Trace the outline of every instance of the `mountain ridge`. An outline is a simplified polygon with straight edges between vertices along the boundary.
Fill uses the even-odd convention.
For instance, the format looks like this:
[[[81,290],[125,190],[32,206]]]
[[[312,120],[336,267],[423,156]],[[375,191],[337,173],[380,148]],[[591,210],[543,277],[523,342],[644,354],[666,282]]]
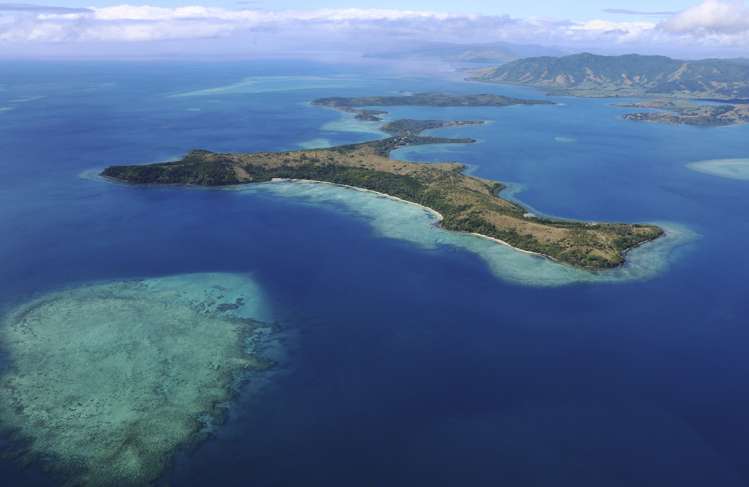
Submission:
[[[637,96],[665,96],[724,100],[749,98],[749,64],[744,60],[705,59],[701,60],[680,60],[662,56],[631,54],[615,56],[606,56],[586,53],[559,57],[545,56],[520,59],[496,67],[478,71],[470,79],[474,81],[522,85],[543,88],[555,93],[592,97]]]

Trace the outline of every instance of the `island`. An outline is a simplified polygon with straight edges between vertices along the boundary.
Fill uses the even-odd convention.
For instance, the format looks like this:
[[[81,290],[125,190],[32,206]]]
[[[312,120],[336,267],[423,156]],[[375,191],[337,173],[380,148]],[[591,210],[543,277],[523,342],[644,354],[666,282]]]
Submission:
[[[419,135],[422,130],[472,122],[406,120],[390,123],[392,136],[381,140],[328,148],[282,152],[216,153],[204,150],[193,150],[179,161],[140,165],[117,165],[106,168],[102,173],[104,177],[127,183],[153,185],[157,184],[214,186],[269,182],[275,180],[307,180],[338,184],[371,191],[426,207],[440,215],[440,223],[445,229],[478,235],[521,250],[538,254],[562,263],[589,270],[601,270],[622,265],[629,250],[662,236],[664,232],[659,226],[644,224],[577,222],[535,216],[522,206],[498,195],[504,187],[500,182],[465,175],[461,163],[416,163],[390,159],[392,150],[411,145],[442,143],[471,143],[472,139],[454,139]]]
[[[649,100],[644,102],[616,105],[620,107],[657,110],[653,111],[630,113],[624,115],[624,119],[629,120],[673,124],[679,124],[708,127],[733,125],[749,123],[749,104],[739,104],[735,105],[725,104],[697,105],[683,100]]]
[[[546,100],[522,99],[491,94],[468,94],[462,95],[432,92],[392,96],[345,97],[331,97],[314,100],[312,105],[330,108],[354,114],[356,119],[363,121],[380,121],[387,111],[367,109],[362,107],[388,107],[411,106],[446,107],[503,107],[515,105],[549,105],[554,103]]]

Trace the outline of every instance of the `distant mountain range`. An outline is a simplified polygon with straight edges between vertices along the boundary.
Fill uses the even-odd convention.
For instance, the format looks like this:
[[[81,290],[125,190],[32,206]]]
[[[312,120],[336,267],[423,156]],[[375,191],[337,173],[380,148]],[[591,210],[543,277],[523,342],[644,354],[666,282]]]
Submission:
[[[591,97],[628,96],[669,96],[691,98],[730,100],[735,99],[749,99],[749,59],[710,59],[691,61],[678,60],[662,56],[625,55],[619,56],[604,56],[584,53],[560,57],[534,57],[517,60],[492,68],[477,72],[471,79],[486,82],[517,84],[545,88],[552,92]]]
[[[376,58],[399,59],[435,60],[458,63],[475,63],[492,64],[503,63],[530,56],[558,56],[566,53],[558,49],[534,45],[517,44],[501,42],[493,43],[471,44],[439,43],[427,43],[417,46],[408,46],[407,48],[367,53],[366,57]]]

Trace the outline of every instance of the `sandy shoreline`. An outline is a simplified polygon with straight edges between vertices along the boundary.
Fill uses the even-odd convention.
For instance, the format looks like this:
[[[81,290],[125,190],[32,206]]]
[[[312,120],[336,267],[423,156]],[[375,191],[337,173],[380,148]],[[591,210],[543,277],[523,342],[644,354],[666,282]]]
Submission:
[[[379,196],[418,207],[432,214],[437,220],[438,225],[444,218],[442,214],[433,209],[420,204],[383,193],[372,190],[357,187],[348,185],[314,180],[282,178],[273,178],[270,182],[300,182],[309,183],[330,185],[348,188],[357,191],[370,193]],[[555,262],[559,262],[547,255],[515,247],[504,241],[496,238],[473,232],[455,232],[462,233],[489,240],[508,247],[519,252],[549,259]],[[453,230],[444,229],[448,231]]]
[[[387,194],[372,190],[349,185],[316,180],[288,178],[273,178],[266,183],[294,182],[320,184],[342,187],[356,191],[370,193],[377,196],[417,207],[430,214],[435,218],[434,225],[439,226],[444,219],[443,215],[437,211],[429,207],[407,200]],[[461,233],[488,240],[510,248],[516,251],[533,256],[545,258],[560,265],[568,265],[550,256],[545,254],[516,247],[503,240],[493,237],[473,232],[464,232],[456,230],[452,230],[442,227],[444,230],[456,233]],[[121,180],[104,176],[97,170],[91,170],[84,171],[78,176],[86,179],[99,180],[123,184]],[[659,239],[658,238],[646,241],[624,251],[624,255],[635,249]],[[245,187],[248,183],[239,183],[230,187]],[[90,174],[97,171],[95,178]],[[178,184],[174,186],[191,186]]]
[[[541,257],[546,258],[555,262],[560,262],[550,256],[540,253],[518,248],[511,245],[503,240],[492,237],[477,233],[470,232],[469,234],[480,238],[487,239],[500,244],[511,248],[514,250],[527,254]]]
[[[369,193],[382,197],[403,203],[404,203],[418,207],[430,213],[440,222],[444,219],[443,215],[431,208],[406,200],[390,195],[372,190],[343,184],[322,181],[303,179],[281,178],[273,178],[270,182],[298,182],[329,185],[347,188],[357,191]]]

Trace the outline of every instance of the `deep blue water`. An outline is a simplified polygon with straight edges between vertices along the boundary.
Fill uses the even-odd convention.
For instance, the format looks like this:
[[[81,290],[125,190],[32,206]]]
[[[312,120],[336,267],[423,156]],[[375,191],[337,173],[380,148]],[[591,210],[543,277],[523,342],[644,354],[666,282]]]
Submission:
[[[439,132],[481,139],[477,145],[405,149],[396,156],[422,160],[449,159],[473,164],[475,175],[523,184],[519,198],[541,212],[571,218],[634,221],[671,221],[687,226],[702,236],[675,256],[668,270],[650,281],[537,288],[502,282],[476,255],[452,248],[425,251],[406,242],[378,237],[367,221],[333,205],[318,205],[265,193],[128,187],[79,177],[82,172],[113,163],[164,160],[198,147],[219,151],[283,150],[320,137],[337,144],[365,140],[375,135],[322,130],[340,114],[304,105],[314,97],[433,90],[486,92],[541,98],[543,92],[427,78],[387,76],[371,68],[281,62],[203,65],[102,63],[60,64],[5,63],[0,86],[0,124],[0,296],[5,307],[50,290],[79,282],[202,271],[249,272],[265,290],[278,320],[300,334],[282,375],[259,395],[241,396],[221,432],[192,452],[181,454],[166,478],[172,485],[394,485],[749,486],[749,360],[748,278],[749,194],[747,183],[689,171],[685,164],[702,159],[749,157],[749,127],[703,129],[624,122],[610,100],[555,98],[564,106],[491,109],[393,109],[390,116],[490,119],[492,124]],[[0,462],[3,485],[51,485],[43,473]],[[291,76],[256,82],[257,88],[182,98],[169,95],[230,85],[250,76]]]

